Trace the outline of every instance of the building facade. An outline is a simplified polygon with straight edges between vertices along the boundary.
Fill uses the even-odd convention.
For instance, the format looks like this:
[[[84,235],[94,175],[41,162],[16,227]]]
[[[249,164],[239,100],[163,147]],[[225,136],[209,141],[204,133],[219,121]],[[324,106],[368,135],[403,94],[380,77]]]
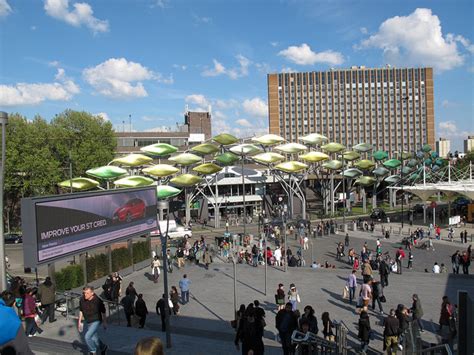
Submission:
[[[450,140],[449,140],[445,138],[439,138],[439,139],[436,143],[436,150],[440,157],[444,158],[448,158],[448,154],[450,153]]]
[[[351,69],[322,72],[287,73],[269,74],[267,78],[268,88],[269,128],[270,133],[279,135],[292,142],[297,142],[300,137],[312,133],[319,133],[328,137],[330,141],[339,142],[350,147],[362,142],[372,143],[375,148],[393,153],[397,151],[416,151],[424,144],[434,145],[434,117],[433,72],[432,68],[406,68],[402,69],[387,67],[382,69],[359,67],[353,67]]]
[[[468,154],[466,153],[473,151],[474,151],[474,136],[468,136],[468,138],[464,140],[464,153]]]

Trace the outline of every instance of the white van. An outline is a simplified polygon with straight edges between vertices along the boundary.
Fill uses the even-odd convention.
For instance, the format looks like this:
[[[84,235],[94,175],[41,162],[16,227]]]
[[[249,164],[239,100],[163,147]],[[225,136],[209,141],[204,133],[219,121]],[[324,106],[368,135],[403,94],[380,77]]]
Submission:
[[[169,226],[167,221],[159,221],[160,228],[163,233],[165,233],[167,229],[167,225],[168,227],[168,236],[170,239],[177,238],[185,237],[186,238],[190,238],[192,235],[192,231],[182,226],[178,226],[174,220],[169,220]],[[155,236],[159,237],[160,235],[160,230],[158,229],[151,232],[149,236]]]

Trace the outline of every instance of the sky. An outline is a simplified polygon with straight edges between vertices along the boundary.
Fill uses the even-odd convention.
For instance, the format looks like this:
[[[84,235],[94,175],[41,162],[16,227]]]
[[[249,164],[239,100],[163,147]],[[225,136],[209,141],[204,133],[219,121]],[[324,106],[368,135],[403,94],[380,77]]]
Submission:
[[[474,2],[470,0],[451,1],[381,0],[300,1],[295,0],[86,0],[0,0],[0,110],[12,113],[19,113],[31,119],[37,114],[48,120],[67,109],[86,111],[111,121],[117,130],[147,131],[182,124],[186,105],[190,110],[205,111],[211,108],[213,134],[227,132],[243,137],[268,133],[267,73],[318,71],[362,65],[381,68],[387,64],[398,67],[434,67],[436,140],[441,136],[451,139],[451,149],[462,149],[462,140],[474,132],[474,24]]]

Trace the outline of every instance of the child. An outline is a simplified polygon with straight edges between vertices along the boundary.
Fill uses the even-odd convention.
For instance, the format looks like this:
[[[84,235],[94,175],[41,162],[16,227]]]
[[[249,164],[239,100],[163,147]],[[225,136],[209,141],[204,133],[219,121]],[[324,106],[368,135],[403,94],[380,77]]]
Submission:
[[[412,269],[413,267],[413,258],[414,258],[411,250],[409,251],[408,262],[408,269]]]

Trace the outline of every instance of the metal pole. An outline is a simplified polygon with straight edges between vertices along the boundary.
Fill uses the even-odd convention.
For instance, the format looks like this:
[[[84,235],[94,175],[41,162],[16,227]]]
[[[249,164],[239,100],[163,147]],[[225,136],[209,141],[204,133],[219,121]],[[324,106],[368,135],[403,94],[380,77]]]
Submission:
[[[282,211],[283,223],[284,234],[285,254],[285,266],[284,271],[287,272],[288,264],[288,257],[287,252],[288,248],[287,243],[287,237],[286,218],[285,213],[286,212]]]
[[[237,288],[236,284],[237,280],[236,265],[236,258],[235,245],[233,244],[232,250],[233,256],[232,254],[233,270],[233,305],[234,315],[233,313],[234,320],[236,319],[237,303],[237,299],[236,288]]]
[[[267,240],[266,233],[264,233],[264,250],[265,274],[265,281],[264,285],[265,287],[265,297],[267,294],[267,259]]]
[[[242,157],[242,161],[241,165],[242,169],[242,180],[243,190],[242,194],[243,200],[243,224],[244,238],[246,235],[246,212],[245,193],[245,186],[244,167],[244,158],[245,160],[243,153],[243,146],[241,147]]]
[[[401,179],[402,187],[401,185],[402,196],[401,213],[401,226],[403,229],[404,225],[404,192],[403,171],[403,161],[402,159],[401,170]],[[424,164],[423,167],[424,169]]]
[[[72,153],[70,149],[69,152],[69,170],[70,186],[70,193],[73,193],[73,189],[72,178],[73,174],[72,173]]]
[[[0,114],[0,123],[2,127],[2,146],[1,157],[2,159],[0,169],[0,290],[7,290],[6,267],[5,255],[4,242],[4,232],[3,209],[3,202],[4,176],[5,164],[6,142],[6,127],[8,120],[8,114],[2,111]]]
[[[158,222],[158,228],[160,232],[162,248],[163,263],[164,283],[165,306],[165,310],[168,309],[168,311],[165,311],[166,341],[166,348],[172,348],[171,337],[169,315],[169,304],[168,275],[167,256],[166,252],[167,248],[167,244],[169,225],[169,218],[170,212],[168,209],[167,218],[167,225],[165,235],[163,235],[162,231]]]

